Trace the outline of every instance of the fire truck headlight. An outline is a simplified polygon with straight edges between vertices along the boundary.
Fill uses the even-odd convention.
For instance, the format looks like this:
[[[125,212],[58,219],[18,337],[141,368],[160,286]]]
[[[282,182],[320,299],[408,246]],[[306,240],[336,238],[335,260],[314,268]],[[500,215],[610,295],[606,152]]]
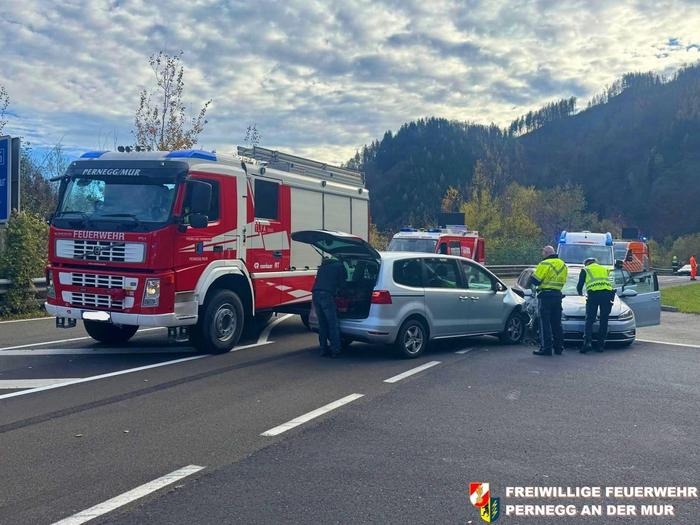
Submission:
[[[147,307],[153,307],[158,306],[159,302],[160,292],[160,279],[150,279],[146,279],[143,299],[142,306]]]
[[[54,284],[52,279],[52,275],[51,271],[47,270],[46,273],[47,295],[48,298],[54,299],[56,296]]]

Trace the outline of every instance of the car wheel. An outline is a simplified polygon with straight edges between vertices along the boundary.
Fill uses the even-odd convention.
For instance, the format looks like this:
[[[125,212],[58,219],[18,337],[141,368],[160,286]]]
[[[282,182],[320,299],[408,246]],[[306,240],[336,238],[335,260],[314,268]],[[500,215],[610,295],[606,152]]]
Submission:
[[[215,292],[201,311],[197,325],[190,332],[190,338],[192,343],[200,352],[217,354],[229,352],[239,341],[244,325],[244,316],[242,304],[237,294],[229,290],[222,289]]]
[[[524,317],[520,311],[513,311],[506,322],[504,331],[498,336],[502,344],[517,344],[521,343],[525,335],[526,325]]]
[[[405,358],[414,358],[418,357],[424,353],[428,345],[428,332],[423,322],[417,319],[408,319],[401,327],[398,333],[395,345],[397,351]]]
[[[84,320],[84,325],[87,332],[92,338],[100,342],[112,344],[125,343],[135,334],[139,327],[131,325],[120,325],[97,321]]]

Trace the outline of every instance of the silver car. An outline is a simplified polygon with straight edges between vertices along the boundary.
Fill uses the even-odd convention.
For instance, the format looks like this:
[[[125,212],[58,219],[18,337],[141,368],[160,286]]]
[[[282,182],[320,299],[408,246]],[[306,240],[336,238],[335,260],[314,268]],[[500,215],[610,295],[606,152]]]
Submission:
[[[660,294],[658,286],[658,280],[653,272],[630,274],[627,270],[615,269],[613,273],[616,292],[609,318],[607,341],[628,345],[635,341],[637,327],[656,325],[660,323]],[[577,285],[582,265],[568,265],[567,281],[562,291],[564,295],[562,303],[562,325],[565,342],[582,342],[585,324],[586,296],[578,296]],[[534,268],[528,268],[521,273],[515,287],[516,293],[524,294],[527,304],[526,309],[536,309],[536,298],[528,287]],[[592,333],[597,333],[598,325],[596,320]]]
[[[497,277],[480,264],[463,257],[423,253],[391,252],[380,253],[359,237],[345,233],[320,230],[294,232],[291,236],[294,240],[312,245],[318,250],[341,260],[346,266],[348,277],[337,298],[341,334],[346,344],[354,340],[394,345],[404,357],[413,358],[423,354],[431,340],[478,335],[497,335],[506,344],[520,343],[524,335],[525,321],[522,311],[523,299],[512,291]],[[318,323],[313,308],[309,320],[312,329],[317,329]]]

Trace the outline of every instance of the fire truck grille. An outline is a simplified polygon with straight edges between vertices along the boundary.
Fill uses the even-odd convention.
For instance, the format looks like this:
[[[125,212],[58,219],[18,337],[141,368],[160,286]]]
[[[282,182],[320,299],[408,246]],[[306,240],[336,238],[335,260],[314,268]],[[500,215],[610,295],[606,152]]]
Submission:
[[[124,289],[124,277],[119,276],[107,275],[76,273],[71,273],[71,285],[76,286],[97,288],[120,289]]]
[[[73,306],[86,307],[105,309],[124,309],[124,301],[111,299],[111,296],[98,294],[77,292],[64,292],[64,300]]]
[[[120,242],[89,240],[59,239],[56,243],[56,253],[57,257],[72,259],[103,262],[140,263],[144,261],[145,249],[144,243]]]

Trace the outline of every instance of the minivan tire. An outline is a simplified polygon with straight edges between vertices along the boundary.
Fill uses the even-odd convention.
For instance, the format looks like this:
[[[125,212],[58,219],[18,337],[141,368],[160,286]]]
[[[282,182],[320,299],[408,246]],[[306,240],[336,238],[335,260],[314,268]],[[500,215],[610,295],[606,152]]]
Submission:
[[[511,345],[519,344],[523,341],[526,330],[526,324],[525,316],[518,310],[516,310],[511,313],[506,322],[504,331],[499,335],[500,343]]]
[[[429,336],[428,331],[424,323],[418,319],[414,318],[404,322],[398,332],[394,347],[403,358],[416,358],[422,355],[425,351],[429,342]]]
[[[205,353],[220,354],[228,352],[237,344],[242,334],[245,322],[245,316],[241,300],[235,292],[225,289],[215,291],[201,309],[197,324],[190,331],[190,341],[199,352]]]
[[[112,344],[123,343],[127,342],[137,331],[139,327],[134,325],[121,325],[98,321],[84,320],[84,325],[87,332],[92,338],[100,342]]]

